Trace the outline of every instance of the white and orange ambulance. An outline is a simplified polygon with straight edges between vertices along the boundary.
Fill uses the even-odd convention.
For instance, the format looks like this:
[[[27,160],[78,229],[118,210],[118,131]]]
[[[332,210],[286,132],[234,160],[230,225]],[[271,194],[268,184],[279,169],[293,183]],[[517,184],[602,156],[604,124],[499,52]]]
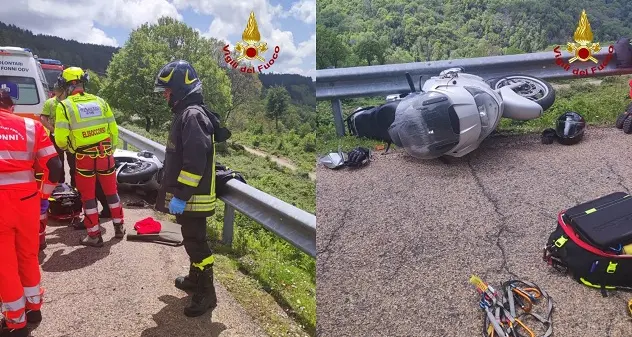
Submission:
[[[15,108],[14,113],[21,116],[31,118],[39,121],[44,102],[48,99],[49,95],[48,84],[40,63],[30,50],[26,48],[16,47],[6,47],[0,46],[0,88],[9,92],[15,103]]]

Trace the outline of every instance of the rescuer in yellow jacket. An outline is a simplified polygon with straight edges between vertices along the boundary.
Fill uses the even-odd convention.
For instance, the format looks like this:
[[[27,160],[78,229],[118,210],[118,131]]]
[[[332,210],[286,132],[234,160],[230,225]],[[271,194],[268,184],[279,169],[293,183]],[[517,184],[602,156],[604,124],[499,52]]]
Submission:
[[[51,137],[63,166],[65,161],[65,156],[67,159],[71,178],[70,185],[76,188],[75,177],[75,157],[68,152],[61,150],[55,143],[54,138],[55,134],[54,129],[57,105],[65,98],[64,93],[57,83],[55,83],[53,88],[54,96],[45,101],[40,117],[40,120],[45,127],[50,131]],[[65,174],[63,174],[59,183],[65,183]]]
[[[62,150],[67,150],[76,157],[76,186],[81,195],[85,215],[84,222],[88,235],[82,239],[82,244],[89,246],[102,247],[103,243],[100,230],[97,203],[95,196],[96,179],[98,179],[104,191],[112,217],[116,238],[124,238],[125,231],[123,225],[123,211],[118,194],[113,153],[118,141],[118,128],[111,109],[107,103],[101,97],[84,92],[84,87],[89,79],[88,74],[78,67],[69,67],[64,70],[58,79],[58,84],[64,91],[67,97],[56,107],[55,128],[55,142]]]

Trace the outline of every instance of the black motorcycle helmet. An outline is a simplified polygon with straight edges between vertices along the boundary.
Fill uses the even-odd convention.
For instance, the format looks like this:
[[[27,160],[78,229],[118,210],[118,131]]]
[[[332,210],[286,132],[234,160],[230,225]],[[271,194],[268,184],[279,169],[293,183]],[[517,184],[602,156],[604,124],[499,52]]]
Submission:
[[[561,115],[557,120],[556,129],[555,129],[558,140],[560,144],[567,145],[572,145],[577,143],[582,140],[585,130],[586,124],[584,118],[576,112],[568,111]]]
[[[189,62],[182,60],[176,60],[169,63],[162,67],[158,73],[155,80],[154,92],[161,92],[168,88],[171,92],[168,103],[170,107],[174,107],[177,103],[189,95],[194,92],[201,91],[202,85],[197,73]]]

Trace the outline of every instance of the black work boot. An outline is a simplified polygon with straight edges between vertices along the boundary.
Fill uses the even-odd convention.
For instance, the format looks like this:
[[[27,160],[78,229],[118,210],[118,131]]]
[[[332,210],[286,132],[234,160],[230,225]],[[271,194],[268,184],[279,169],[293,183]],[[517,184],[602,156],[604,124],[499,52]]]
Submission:
[[[124,237],[126,232],[123,224],[114,224],[115,234],[115,238],[122,238]]]
[[[98,236],[94,236],[94,237],[87,235],[81,240],[81,244],[86,245],[84,246],[101,247],[105,244],[104,243],[101,235],[99,234]]]
[[[202,272],[199,268],[197,268],[192,265],[190,265],[189,275],[185,276],[180,276],[175,279],[175,287],[181,290],[186,291],[191,291],[195,290],[199,277]]]
[[[36,324],[41,322],[42,320],[42,315],[40,310],[31,310],[26,312],[26,318],[28,323],[32,324]]]
[[[200,272],[191,301],[190,305],[184,308],[184,314],[189,317],[195,317],[200,316],[210,309],[211,311],[217,306],[217,300],[213,280],[213,269],[211,265],[205,267],[203,271]]]
[[[85,219],[80,221],[75,221],[71,222],[71,226],[76,230],[84,230],[86,229],[84,221],[85,221]]]
[[[1,321],[0,332],[0,337],[27,337],[29,336],[29,332],[26,327],[19,329],[10,329],[6,326],[6,322],[3,320]]]

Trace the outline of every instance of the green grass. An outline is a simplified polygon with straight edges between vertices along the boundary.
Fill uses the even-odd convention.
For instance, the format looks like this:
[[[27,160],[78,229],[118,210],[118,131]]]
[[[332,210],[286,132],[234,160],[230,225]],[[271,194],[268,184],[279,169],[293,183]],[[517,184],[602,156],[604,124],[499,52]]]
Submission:
[[[220,243],[223,223],[223,208],[220,200],[217,215],[209,221],[209,232],[217,254],[229,258],[244,272],[251,276],[285,308],[289,315],[295,318],[310,335],[315,335],[316,313],[315,290],[315,260],[265,229],[260,225],[237,212],[235,219],[235,228],[233,246],[229,248]],[[293,172],[261,157],[251,155],[244,151],[231,149],[228,153],[218,154],[217,161],[244,175],[248,184],[310,213],[315,213],[315,183],[304,174]],[[142,128],[132,125],[124,125],[125,128],[165,145],[166,132],[145,132]],[[263,313],[254,304],[240,301],[246,310],[262,322],[268,322],[275,319],[268,311]],[[271,331],[279,332],[279,326]]]
[[[234,142],[253,148],[261,150],[272,155],[289,159],[297,167],[300,172],[307,173],[314,171],[316,154],[315,152],[316,146],[316,137],[315,132],[308,132],[302,136],[292,131],[279,134],[255,134],[251,132],[242,132],[234,134],[231,138]]]
[[[583,116],[589,125],[600,126],[612,126],[620,113],[624,112],[630,101],[629,92],[630,88],[628,82],[631,76],[614,76],[602,78],[603,82],[599,85],[591,84],[586,82],[594,79],[581,79],[565,82],[571,87],[556,89],[556,100],[553,106],[544,113],[542,117],[529,121],[515,121],[505,118],[501,120],[498,130],[505,133],[538,133],[547,128],[554,128],[556,119],[563,113],[567,111],[574,111]]]

